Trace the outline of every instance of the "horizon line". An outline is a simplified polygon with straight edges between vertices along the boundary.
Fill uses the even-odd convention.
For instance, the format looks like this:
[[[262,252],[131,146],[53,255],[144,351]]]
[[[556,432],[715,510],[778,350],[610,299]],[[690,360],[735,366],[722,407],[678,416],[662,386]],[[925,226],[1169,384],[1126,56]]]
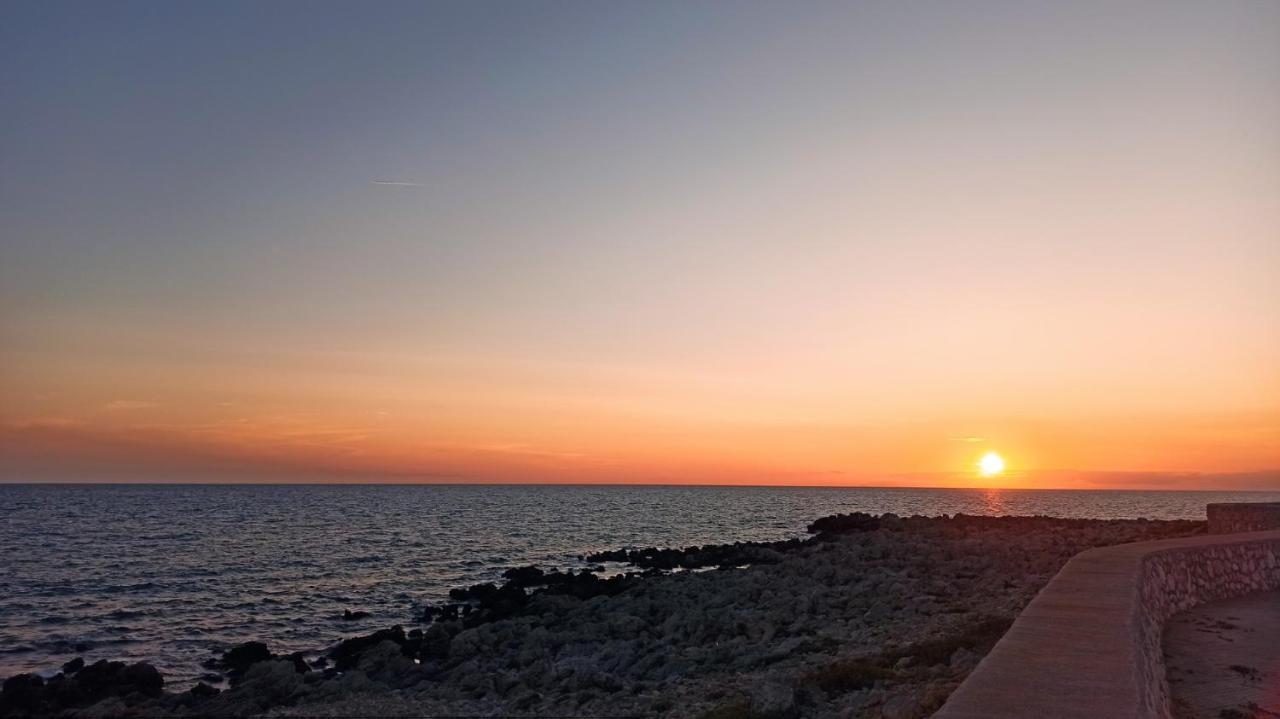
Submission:
[[[713,488],[822,489],[933,490],[978,491],[1005,491],[1148,492],[1227,493],[1280,493],[1280,486],[1273,488],[1238,489],[1097,487],[1060,487],[974,486],[822,484],[705,483],[560,482],[406,481],[402,482],[306,481],[96,481],[87,480],[12,481],[0,479],[0,485],[7,486],[341,486],[366,486],[379,487],[414,486],[513,487],[536,487]]]

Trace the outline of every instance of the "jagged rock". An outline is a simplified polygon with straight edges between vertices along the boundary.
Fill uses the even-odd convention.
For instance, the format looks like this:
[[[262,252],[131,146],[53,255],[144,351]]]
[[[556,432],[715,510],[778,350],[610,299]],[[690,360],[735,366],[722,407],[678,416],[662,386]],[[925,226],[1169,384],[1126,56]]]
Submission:
[[[187,692],[195,697],[206,698],[216,696],[222,691],[203,682],[199,682]]]
[[[219,659],[206,663],[207,668],[224,670],[235,680],[254,664],[275,658],[275,656],[263,642],[252,641],[238,645],[223,653]]]
[[[366,674],[369,678],[389,686],[402,687],[409,686],[421,679],[421,673],[417,664],[403,653],[400,645],[388,640],[384,640],[362,652],[355,667]]]
[[[45,680],[36,674],[23,673],[7,678],[0,693],[0,713],[32,712],[41,706],[45,697]]]
[[[101,660],[81,669],[75,676],[74,680],[85,694],[91,697],[112,695],[125,696],[135,692],[147,696],[157,696],[161,693],[164,683],[164,679],[158,670],[150,664],[141,662],[130,664]]]
[[[389,641],[402,648],[407,642],[407,638],[402,627],[398,625],[391,628],[380,630],[369,635],[348,639],[343,641],[328,654],[338,670],[344,670],[355,666],[361,654],[366,650],[384,641]]]
[[[510,582],[520,587],[526,587],[535,586],[544,583],[545,574],[543,570],[535,566],[528,566],[509,569],[503,572],[502,576]]]
[[[269,660],[255,663],[248,668],[236,686],[219,696],[219,710],[211,713],[238,716],[260,713],[272,707],[292,704],[298,695],[305,690],[305,684],[291,661],[279,660]]]
[[[833,535],[845,533],[873,531],[880,528],[881,524],[880,518],[860,511],[848,514],[839,514],[818,519],[806,528],[809,533]]]

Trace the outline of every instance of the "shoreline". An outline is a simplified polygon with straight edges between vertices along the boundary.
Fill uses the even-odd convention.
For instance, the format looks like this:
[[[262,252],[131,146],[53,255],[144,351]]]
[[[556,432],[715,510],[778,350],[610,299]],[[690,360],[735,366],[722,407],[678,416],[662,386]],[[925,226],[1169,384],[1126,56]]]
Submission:
[[[19,674],[6,680],[0,699],[0,717],[66,712],[68,716],[229,715],[359,715],[506,714],[724,716],[920,716],[941,704],[1036,592],[1068,558],[1088,547],[1200,533],[1206,523],[1193,520],[1119,520],[973,516],[907,517],[855,513],[822,518],[809,525],[810,538],[672,549],[610,550],[585,559],[626,563],[631,570],[601,578],[598,571],[563,572],[524,567],[508,570],[506,581],[453,589],[450,601],[427,612],[421,628],[392,627],[349,639],[316,652],[277,656],[264,643],[247,641],[208,664],[230,680],[225,689],[202,683],[181,692],[165,692],[161,674],[145,661],[131,665],[101,661],[42,680]]]

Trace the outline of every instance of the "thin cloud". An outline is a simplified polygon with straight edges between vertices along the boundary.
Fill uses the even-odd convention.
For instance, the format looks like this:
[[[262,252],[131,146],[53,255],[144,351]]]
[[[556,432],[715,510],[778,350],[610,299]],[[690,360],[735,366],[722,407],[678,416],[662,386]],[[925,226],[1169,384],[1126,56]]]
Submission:
[[[370,183],[375,185],[409,187],[420,187],[425,186],[421,183],[408,181],[382,180],[371,180]]]
[[[963,436],[961,437],[953,437],[949,438],[950,441],[968,443],[976,443],[985,441],[985,437],[969,436]]]
[[[158,407],[158,404],[154,402],[131,400],[114,400],[103,405],[102,409],[105,411],[123,411],[147,409]]]

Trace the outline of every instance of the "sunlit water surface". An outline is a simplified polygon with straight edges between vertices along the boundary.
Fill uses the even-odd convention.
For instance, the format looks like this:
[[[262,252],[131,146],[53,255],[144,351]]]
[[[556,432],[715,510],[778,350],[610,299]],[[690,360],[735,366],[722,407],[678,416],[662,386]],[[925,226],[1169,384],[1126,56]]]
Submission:
[[[411,625],[420,605],[442,600],[451,587],[498,579],[503,569],[524,564],[577,568],[579,554],[627,546],[679,546],[800,536],[811,519],[839,512],[918,514],[1041,514],[1078,517],[1204,518],[1205,503],[1217,501],[1280,501],[1280,493],[700,487],[418,486],[0,485],[0,677],[23,671],[50,672],[72,656],[153,661],[178,686],[194,681],[212,650],[252,639],[266,641],[275,651],[318,650],[344,637],[396,623]],[[343,609],[370,611],[368,620],[341,621]]]

